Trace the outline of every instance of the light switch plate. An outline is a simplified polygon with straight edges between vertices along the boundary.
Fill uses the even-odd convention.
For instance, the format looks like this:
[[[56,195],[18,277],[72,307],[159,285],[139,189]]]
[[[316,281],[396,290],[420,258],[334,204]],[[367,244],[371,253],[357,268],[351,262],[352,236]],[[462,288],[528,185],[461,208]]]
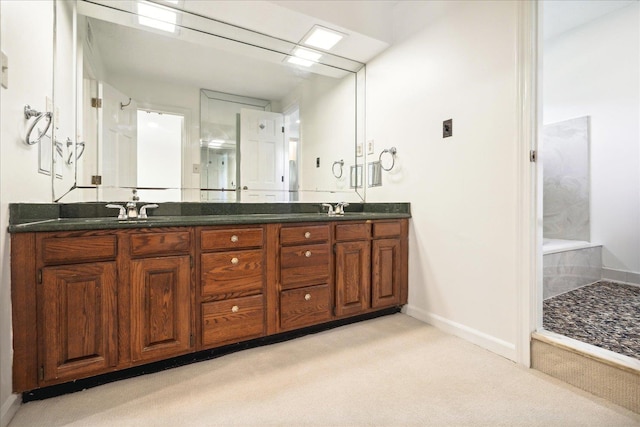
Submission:
[[[5,53],[0,51],[0,57],[1,79],[1,86],[6,89],[8,89],[8,59]]]
[[[375,151],[374,150],[374,141],[372,138],[371,140],[367,140],[367,154],[369,155],[373,155]]]
[[[194,163],[193,166],[193,173],[197,174],[201,172],[201,165],[197,163]]]

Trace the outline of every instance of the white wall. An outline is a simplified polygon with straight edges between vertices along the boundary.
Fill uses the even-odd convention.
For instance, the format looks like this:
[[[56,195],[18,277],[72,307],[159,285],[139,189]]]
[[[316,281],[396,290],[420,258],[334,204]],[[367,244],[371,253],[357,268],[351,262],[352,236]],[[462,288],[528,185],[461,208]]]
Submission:
[[[350,190],[349,169],[355,163],[355,75],[349,75],[338,81],[329,81],[317,77],[303,84],[305,88],[299,104],[300,110],[300,138],[301,142],[300,151],[300,187],[303,191],[332,190],[354,192]],[[341,178],[335,178],[332,171],[333,161],[344,160],[343,173]],[[316,167],[316,158],[320,158],[320,168]]]
[[[591,117],[591,241],[603,245],[603,267],[640,274],[640,12],[640,3],[635,3],[546,41],[544,47],[543,92],[543,122],[547,124],[587,115]]]
[[[55,120],[54,139],[61,144],[62,156],[54,154],[55,164],[54,169],[57,175],[54,181],[54,197],[59,197],[71,188],[75,181],[75,165],[67,165],[66,161],[69,157],[69,151],[71,147],[67,147],[67,138],[75,142],[76,134],[76,113],[75,109],[76,95],[74,87],[75,51],[74,47],[75,41],[74,21],[75,7],[75,2],[57,2],[56,7],[56,41],[55,64],[55,74],[63,78],[55,78],[53,96],[56,107]]]
[[[10,293],[10,239],[6,229],[8,225],[8,202],[51,202],[51,177],[38,173],[38,146],[26,146],[23,141],[27,127],[23,111],[24,105],[29,104],[36,109],[45,110],[45,97],[52,97],[52,53],[53,3],[49,1],[1,1],[0,5],[1,15],[1,50],[7,54],[9,62],[9,89],[0,89],[2,93],[0,112],[2,125],[0,139],[1,205],[2,217],[0,225],[0,257],[2,261],[0,283],[0,425],[5,426],[16,408],[17,396],[12,394],[12,349]]]
[[[516,255],[518,251],[517,226],[517,89],[517,1],[489,1],[423,2],[416,8],[400,3],[397,9],[395,33],[405,40],[394,45],[367,65],[366,138],[375,140],[375,160],[382,149],[394,146],[398,149],[397,165],[392,172],[383,173],[383,187],[367,189],[367,202],[410,201],[413,216],[410,229],[409,290],[408,313],[470,340],[512,359],[516,359],[517,323],[517,286]],[[453,118],[453,137],[442,139],[442,121]],[[421,21],[425,27],[416,33],[415,28]]]

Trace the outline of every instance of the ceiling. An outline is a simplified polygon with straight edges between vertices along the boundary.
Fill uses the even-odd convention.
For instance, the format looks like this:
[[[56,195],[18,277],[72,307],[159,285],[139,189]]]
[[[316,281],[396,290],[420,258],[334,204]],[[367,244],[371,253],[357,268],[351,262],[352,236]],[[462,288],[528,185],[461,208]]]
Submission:
[[[547,40],[585,24],[605,15],[630,5],[637,2],[639,0],[566,0],[562,1],[556,0],[547,0],[542,3],[543,11],[543,38]]]
[[[394,7],[397,1],[371,0],[349,1],[315,1],[311,0],[299,1],[265,1],[247,0],[241,1],[207,0],[184,0],[182,7],[185,10],[296,43],[300,42],[316,23],[349,35],[331,50],[331,53],[365,63],[387,48],[391,42],[391,25],[389,21]]]
[[[80,2],[79,12],[92,18],[90,23],[94,42],[100,57],[105,58],[104,67],[110,75],[129,76],[143,76],[150,81],[167,82],[188,87],[206,88],[219,91],[269,100],[278,100],[298,86],[302,80],[310,77],[310,70],[283,65],[285,55],[232,42],[182,28],[176,36],[158,31],[142,30],[130,14],[122,14],[85,2]],[[288,41],[283,49],[275,48],[280,52],[291,48],[291,43],[298,43],[316,23],[349,35],[330,50],[333,54],[365,63],[387,48],[390,43],[367,34],[384,37],[381,22],[387,18],[396,1],[334,1],[328,13],[323,1],[286,2],[246,1],[183,0],[178,7],[194,14],[210,18]],[[326,76],[340,78],[350,73],[335,68],[314,66],[313,71]],[[210,24],[216,29],[215,22],[189,15],[184,17],[195,24],[182,25],[192,28],[197,24]],[[136,10],[136,1],[119,2],[117,7],[132,11]],[[96,3],[112,6],[112,2],[101,0],[91,0]],[[260,39],[260,35],[247,32],[249,38]],[[243,32],[235,30],[239,37]],[[341,23],[336,25],[330,19]],[[161,4],[165,0],[155,0]],[[221,34],[214,29],[212,33]]]

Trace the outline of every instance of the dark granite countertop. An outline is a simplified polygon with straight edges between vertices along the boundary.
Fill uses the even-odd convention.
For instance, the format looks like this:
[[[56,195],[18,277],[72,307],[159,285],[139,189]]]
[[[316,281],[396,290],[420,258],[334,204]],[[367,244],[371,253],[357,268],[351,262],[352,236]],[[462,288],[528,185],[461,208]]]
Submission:
[[[29,232],[108,229],[142,228],[155,227],[277,223],[339,221],[410,218],[410,203],[361,203],[351,204],[345,209],[346,213],[342,216],[331,216],[321,212],[321,203],[161,203],[159,209],[149,210],[149,219],[120,220],[116,218],[117,210],[105,208],[106,203],[91,203],[68,204],[31,204],[23,203],[10,205],[10,224],[8,228],[9,233]]]

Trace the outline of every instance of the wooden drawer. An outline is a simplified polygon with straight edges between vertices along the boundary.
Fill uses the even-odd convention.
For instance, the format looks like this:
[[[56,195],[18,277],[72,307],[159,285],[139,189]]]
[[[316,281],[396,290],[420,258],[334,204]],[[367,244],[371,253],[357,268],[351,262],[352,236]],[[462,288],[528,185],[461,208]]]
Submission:
[[[285,226],[281,228],[280,237],[281,245],[292,245],[308,243],[314,243],[325,242],[329,240],[329,227],[328,223],[323,225],[297,226]]]
[[[328,284],[315,286],[285,291],[280,292],[280,325],[282,330],[294,329],[324,322],[331,319],[330,293]]]
[[[263,228],[233,228],[229,229],[203,230],[200,235],[201,241],[201,250],[222,250],[235,249],[258,248],[263,246]]]
[[[373,223],[373,238],[379,238],[400,236],[401,232],[401,221],[395,221],[393,222],[377,222]]]
[[[340,224],[336,224],[335,231],[335,241],[364,240],[370,237],[370,223],[358,223],[352,224],[348,223]]]
[[[169,255],[188,254],[191,249],[191,232],[187,230],[183,231],[169,232],[148,233],[132,234],[130,240],[130,252],[132,256],[136,257],[160,255],[160,256]]]
[[[80,237],[58,238],[53,237],[49,238],[44,238],[41,242],[42,257],[44,265],[75,263],[104,260],[111,260],[115,259],[117,252],[117,240],[115,235],[109,236],[94,236]]]
[[[327,243],[323,244],[304,245],[281,248],[281,283],[284,289],[302,285],[307,285],[325,283],[329,280],[330,272],[330,247]]]
[[[264,281],[264,272],[263,249],[234,251],[212,253],[201,254],[201,292],[202,296],[213,295],[223,295],[227,297],[253,291],[262,292]]]
[[[262,295],[253,296],[205,303],[202,304],[202,347],[207,347],[235,343],[243,340],[255,338],[264,335],[265,328],[264,299]]]

